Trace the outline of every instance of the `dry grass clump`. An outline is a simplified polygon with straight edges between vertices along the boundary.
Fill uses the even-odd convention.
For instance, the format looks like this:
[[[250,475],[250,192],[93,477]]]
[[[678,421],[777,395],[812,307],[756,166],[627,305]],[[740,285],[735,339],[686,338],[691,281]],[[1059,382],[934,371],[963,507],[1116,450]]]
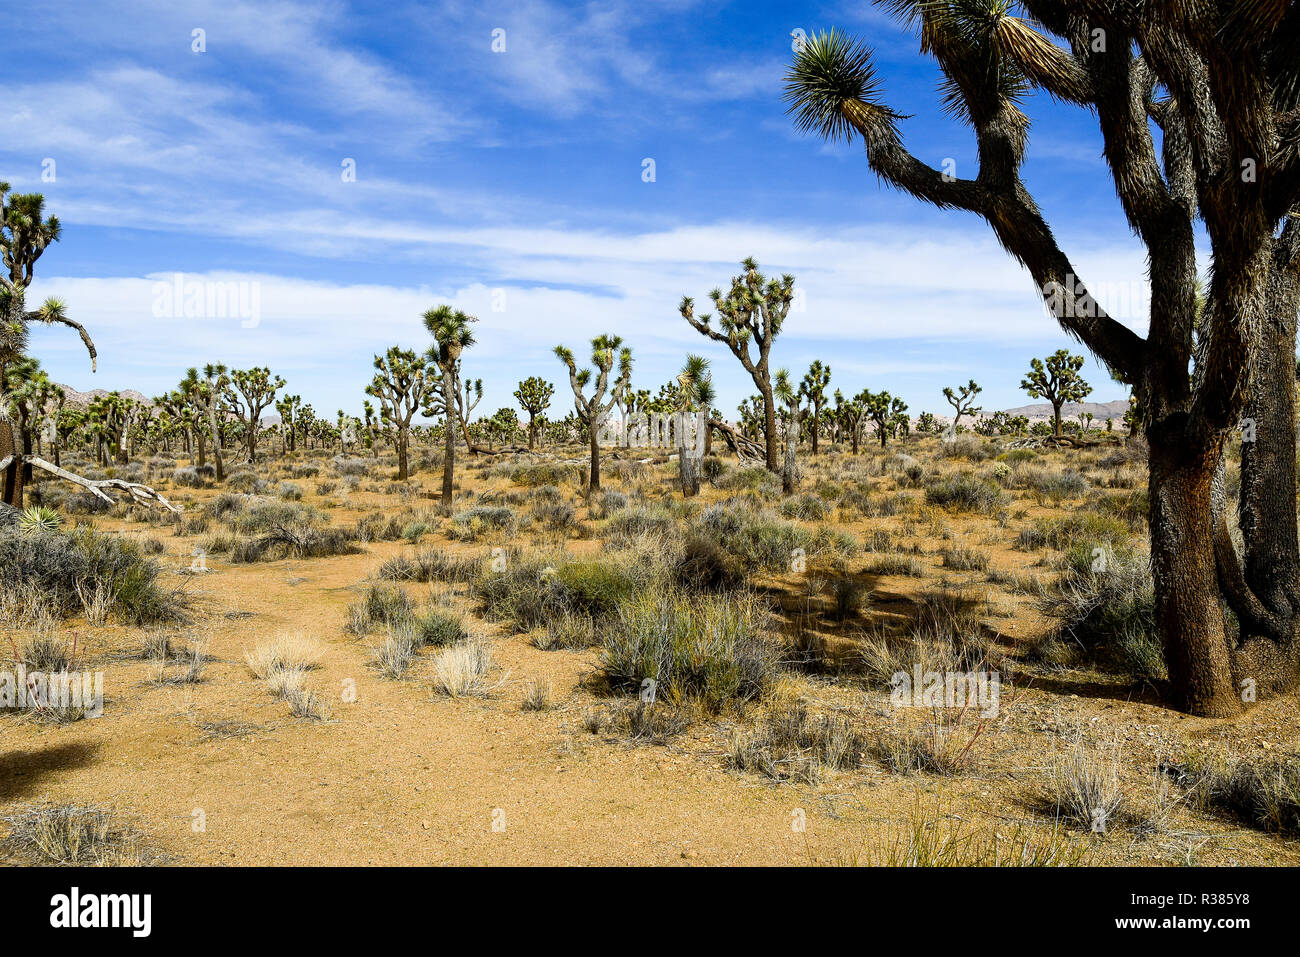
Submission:
[[[416,657],[416,642],[411,628],[407,624],[390,630],[373,650],[371,659],[382,677],[394,680],[404,677]]]
[[[839,714],[814,714],[809,712],[806,700],[799,698],[786,698],[773,706],[754,730],[737,732],[733,737],[728,758],[730,766],[737,770],[755,772],[776,780],[792,780],[815,784],[821,780],[825,771],[839,771],[857,768],[863,763],[869,747],[866,736],[846,716]]]
[[[286,702],[294,716],[316,721],[325,720],[329,715],[328,706],[320,695],[306,688],[305,683],[306,669],[297,667],[276,670],[270,673],[265,680],[268,688],[273,697]]]
[[[892,867],[1060,867],[1083,866],[1087,864],[1091,849],[1085,842],[1078,841],[1056,828],[1046,832],[1034,831],[1019,825],[1006,831],[977,832],[960,820],[953,821],[936,807],[924,808],[918,805],[906,826],[890,840],[874,844],[863,853],[850,857],[847,864]]]
[[[41,865],[138,866],[149,862],[153,856],[142,846],[140,834],[116,820],[108,810],[93,806],[41,804],[4,818],[13,830],[5,842]]]
[[[647,701],[639,699],[621,699],[602,708],[589,710],[583,717],[583,727],[592,734],[605,734],[629,739],[636,742],[663,745],[689,728],[692,722],[691,708],[659,701]]]
[[[304,687],[306,673],[318,667],[324,650],[317,640],[301,635],[283,634],[260,644],[244,655],[246,662],[255,675],[263,679],[269,691],[276,699],[285,700],[294,716],[323,721],[328,715],[328,708],[322,696]]]
[[[1125,801],[1120,772],[1122,764],[1117,740],[1108,744],[1089,744],[1080,733],[1069,740],[1064,748],[1054,752],[1051,759],[1049,789],[1044,805],[1052,808],[1057,818],[1095,833],[1103,833],[1120,821],[1119,814]]]
[[[1191,757],[1181,766],[1173,768],[1176,780],[1188,790],[1189,802],[1195,807],[1224,814],[1263,831],[1294,837],[1300,834],[1300,759],[1293,757],[1265,759],[1198,754]]]
[[[168,637],[163,633],[162,646],[157,654],[151,656],[153,660],[153,672],[150,680],[156,684],[166,685],[175,684],[195,684],[201,682],[209,659],[206,642],[191,642],[178,648],[172,646]]]
[[[963,546],[956,546],[943,550],[942,555],[942,561],[943,567],[958,571],[987,571],[990,559],[987,553]]]
[[[318,667],[324,650],[317,640],[305,635],[293,633],[284,633],[259,644],[245,654],[245,661],[256,676],[265,679],[275,672],[287,670],[309,671]]]
[[[969,771],[975,756],[974,747],[981,737],[985,727],[983,723],[967,724],[965,709],[950,713],[933,708],[920,728],[886,728],[877,733],[870,749],[873,756],[879,763],[893,773],[907,775],[921,773],[943,776],[955,775]]]
[[[506,675],[493,681],[487,677],[495,666],[491,652],[486,640],[480,637],[475,637],[440,652],[434,660],[434,690],[437,695],[454,698],[470,696],[479,697],[488,697],[504,683]]]
[[[551,707],[551,684],[549,680],[542,678],[531,680],[526,687],[524,699],[521,706],[523,711],[545,711]]]
[[[420,583],[439,582],[447,583],[471,581],[481,572],[482,560],[478,558],[459,558],[442,549],[427,549],[410,556],[398,555],[382,563],[376,577],[397,582],[416,582]]]

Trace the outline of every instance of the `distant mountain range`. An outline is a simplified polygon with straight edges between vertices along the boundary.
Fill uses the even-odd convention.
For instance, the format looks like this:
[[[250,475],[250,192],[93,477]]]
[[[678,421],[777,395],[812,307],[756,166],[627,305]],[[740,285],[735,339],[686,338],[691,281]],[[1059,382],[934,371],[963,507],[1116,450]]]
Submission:
[[[66,401],[69,406],[80,407],[87,407],[91,401],[109,394],[110,390],[96,389],[85,392],[81,392],[65,384],[59,384],[66,394]],[[152,399],[135,390],[134,389],[118,390],[123,396],[149,406],[153,404]]]
[[[1122,420],[1129,407],[1128,399],[1120,399],[1103,403],[1088,402],[1080,403],[1067,403],[1062,406],[1062,417],[1067,418],[1077,418],[1081,413],[1092,412],[1095,423],[1103,423],[1108,417],[1118,421]],[[1049,403],[1041,402],[1005,410],[1008,415],[1013,417],[1022,415],[1032,421],[1041,419],[1048,420],[1052,418],[1052,408]]]

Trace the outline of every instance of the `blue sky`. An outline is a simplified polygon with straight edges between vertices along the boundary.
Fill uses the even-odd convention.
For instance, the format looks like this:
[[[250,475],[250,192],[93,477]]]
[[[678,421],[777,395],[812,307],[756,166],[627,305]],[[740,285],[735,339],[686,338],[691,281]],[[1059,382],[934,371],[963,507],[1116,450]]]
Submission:
[[[754,389],[727,350],[694,334],[676,312],[683,294],[703,302],[751,254],[771,273],[793,272],[804,294],[774,349],[773,363],[801,375],[815,357],[831,364],[833,389],[888,389],[919,410],[945,411],[941,387],[977,378],[988,409],[1033,402],[1017,387],[1030,358],[1072,344],[1045,313],[1033,284],[974,216],[930,209],[879,186],[858,145],[828,145],[796,133],[780,98],[795,29],[847,28],[875,46],[890,104],[913,117],[902,125],[909,148],[934,166],[953,160],[958,175],[974,175],[972,138],[937,108],[934,68],[916,54],[916,42],[869,3],[561,2],[152,2],[38,5],[7,25],[7,70],[0,87],[0,176],[21,191],[43,191],[65,234],[41,259],[29,299],[60,295],[98,342],[101,367],[93,377],[77,337],[60,328],[35,330],[33,350],[57,379],[78,388],[135,388],[153,396],[173,386],[191,364],[269,365],[320,412],[359,411],[373,356],[391,345],[424,348],[423,310],[448,301],[481,318],[465,371],[485,381],[484,414],[509,404],[517,380],[537,373],[557,384],[554,412],[571,407],[554,344],[582,348],[597,333],[616,332],[635,350],[635,386],[654,390],[674,374],[688,350],[711,357],[724,412]],[[1122,321],[1145,332],[1145,259],[1122,219],[1087,115],[1036,96],[1025,107],[1034,121],[1026,179],[1081,273]],[[257,293],[257,322],[160,308],[160,289],[179,273],[189,282],[242,282]],[[1098,402],[1127,394],[1091,361],[1086,373]],[[505,51],[493,52],[493,30],[504,30]],[[642,178],[646,159],[654,160],[654,182]],[[196,28],[207,49],[193,52]]]

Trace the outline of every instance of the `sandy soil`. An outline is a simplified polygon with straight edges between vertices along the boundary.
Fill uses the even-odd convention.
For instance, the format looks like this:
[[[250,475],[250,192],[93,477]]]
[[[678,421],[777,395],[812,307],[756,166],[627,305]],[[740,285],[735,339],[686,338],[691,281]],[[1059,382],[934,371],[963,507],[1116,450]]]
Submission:
[[[899,834],[918,805],[1000,834],[1022,822],[1039,830],[1048,824],[1032,803],[1044,780],[1046,757],[1068,727],[1103,728],[1120,736],[1136,790],[1157,764],[1199,741],[1227,740],[1240,753],[1297,753],[1296,697],[1271,700],[1230,721],[1187,718],[1090,672],[1026,676],[1013,701],[984,733],[970,773],[949,777],[894,775],[869,762],[863,770],[836,774],[819,785],[781,784],[726,769],[729,721],[702,722],[666,747],[593,736],[580,725],[584,711],[602,702],[581,684],[596,663],[594,652],[544,651],[492,624],[474,622],[492,641],[505,681],[492,699],[441,699],[430,692],[428,652],[405,681],[383,680],[369,663],[368,642],[343,632],[346,609],[384,558],[413,548],[403,543],[368,544],[364,555],[234,566],[210,556],[208,574],[183,577],[195,541],[135,523],[100,519],[99,526],[165,541],[165,581],[186,584],[198,600],[199,618],[181,633],[206,639],[213,661],[199,685],[152,684],[150,662],[121,657],[141,644],[139,629],[69,622],[95,666],[107,673],[104,717],[61,726],[0,716],[0,817],[40,800],[112,807],[173,862],[201,864],[573,864],[780,865],[854,861]],[[1185,811],[1164,834],[1147,837],[1123,831],[1088,840],[1095,863],[1300,864],[1300,842],[1272,837],[1208,815]],[[283,632],[311,634],[327,648],[322,665],[308,682],[330,702],[331,718],[321,723],[297,719],[252,676],[242,657],[257,642]],[[863,691],[825,678],[799,677],[799,692],[828,707],[864,709]],[[1002,597],[989,620],[1010,642],[1043,626],[1024,603]],[[873,607],[886,611],[920,587],[914,579],[873,578]],[[526,683],[541,676],[551,681],[555,708],[540,713],[520,710]],[[1033,559],[1009,547],[1005,530],[993,552],[997,568],[1028,567]],[[350,522],[374,494],[329,511],[334,525]],[[348,683],[355,682],[355,702],[343,699]],[[964,529],[973,540],[989,528]],[[435,534],[424,545],[447,544]]]

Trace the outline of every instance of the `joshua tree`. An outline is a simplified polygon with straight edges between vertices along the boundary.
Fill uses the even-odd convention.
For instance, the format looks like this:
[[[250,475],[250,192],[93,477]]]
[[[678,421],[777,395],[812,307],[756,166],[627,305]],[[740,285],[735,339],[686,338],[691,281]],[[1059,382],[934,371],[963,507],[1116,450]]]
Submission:
[[[532,376],[518,383],[514,396],[529,417],[528,433],[529,439],[529,450],[535,448],[538,420],[549,406],[554,390],[554,386],[538,377]]]
[[[513,408],[503,407],[484,423],[490,442],[499,440],[500,444],[508,446],[519,430],[519,422],[518,415]]]
[[[955,412],[951,427],[951,433],[956,435],[962,415],[979,415],[983,408],[974,404],[975,397],[983,390],[972,378],[966,386],[959,387],[956,391],[951,387],[945,387],[942,392],[946,399],[954,408]]]
[[[826,399],[825,391],[831,376],[831,369],[819,360],[814,360],[801,382],[798,395],[811,409],[810,423],[811,441],[811,451],[813,455],[818,454],[818,434],[821,421],[821,411]]]
[[[393,345],[384,356],[376,356],[374,360],[375,376],[365,390],[367,394],[380,400],[381,416],[394,426],[394,445],[398,460],[398,481],[405,481],[409,476],[409,446],[411,422],[416,412],[421,409],[433,384],[426,360],[411,351]]]
[[[286,395],[276,401],[275,407],[281,418],[282,446],[282,452],[296,451],[296,442],[297,426],[295,418],[302,401],[299,395]]]
[[[1296,147],[1300,62],[1294,46],[1300,8],[1288,3],[1123,3],[1051,0],[897,1],[892,6],[921,33],[922,46],[944,72],[946,104],[972,128],[979,158],[975,177],[965,179],[930,168],[905,149],[897,127],[902,116],[881,103],[871,51],[834,30],[801,43],[786,91],[799,126],[831,138],[862,136],[871,168],[882,180],[941,208],[966,210],[987,220],[1001,244],[1030,272],[1051,314],[1137,394],[1149,450],[1150,525],[1156,621],[1175,698],[1190,713],[1221,716],[1241,710],[1244,686],[1265,691],[1294,686],[1300,671],[1300,542],[1297,538],[1293,367],[1300,296],[1300,151]],[[1145,339],[1100,307],[1061,248],[1020,175],[1028,141],[1028,120],[1018,106],[1032,86],[1087,109],[1099,125],[1105,157],[1127,222],[1147,247],[1151,295]],[[1240,511],[1245,553],[1244,566],[1228,531],[1222,467],[1226,439],[1244,415],[1256,424],[1256,442],[1243,443]],[[1198,301],[1196,237],[1203,226],[1214,267],[1203,309]],[[1241,623],[1240,637],[1228,634],[1220,590]]]
[[[444,468],[441,501],[444,505],[450,505],[453,497],[454,472],[458,394],[457,387],[461,355],[465,349],[473,345],[475,341],[470,325],[478,319],[447,305],[441,305],[425,312],[423,318],[425,327],[435,340],[435,345],[428,353],[440,370],[441,407],[444,415]]]
[[[1053,434],[1059,437],[1062,433],[1061,407],[1068,402],[1081,402],[1093,389],[1079,374],[1085,360],[1082,355],[1071,355],[1067,349],[1059,349],[1045,360],[1031,358],[1031,368],[1019,386],[1031,397],[1046,399],[1053,408]]]
[[[216,480],[221,481],[225,479],[221,424],[226,412],[224,401],[231,382],[226,366],[219,363],[215,364],[209,363],[203,368],[203,375],[194,393],[195,399],[202,407],[213,443],[213,457]]]
[[[244,423],[244,437],[248,463],[256,463],[257,442],[262,413],[274,403],[277,391],[285,386],[285,380],[279,376],[273,377],[268,367],[256,367],[246,370],[232,370],[230,376],[233,387],[227,392],[236,415]]]
[[[742,263],[743,273],[733,278],[730,290],[725,297],[719,288],[710,293],[719,317],[720,330],[711,326],[712,313],[695,317],[693,298],[684,297],[679,307],[681,314],[692,327],[710,339],[726,344],[752,378],[762,397],[768,470],[780,471],[774,397],[769,365],[771,346],[781,330],[794,299],[794,277],[787,274],[780,281],[763,277],[754,258],[747,258]],[[757,349],[757,358],[751,352],[751,342]]]
[[[115,463],[121,465],[127,464],[128,458],[126,442],[131,429],[139,415],[139,403],[115,391],[94,399],[89,403],[88,416],[99,425],[98,434],[108,441],[112,448]]]
[[[783,467],[781,471],[784,495],[793,494],[797,487],[797,445],[801,427],[801,406],[799,392],[794,388],[787,369],[779,369],[776,376],[774,391],[775,397],[787,405],[786,428],[786,443]]]
[[[0,183],[0,295],[0,475],[3,487],[0,491],[0,502],[18,508],[23,506],[25,477],[33,464],[45,468],[45,463],[35,460],[25,437],[13,428],[9,410],[9,369],[26,357],[30,323],[61,324],[77,330],[90,355],[93,372],[96,364],[97,350],[83,326],[67,317],[64,302],[49,298],[35,311],[26,310],[25,292],[33,279],[35,264],[49,244],[60,239],[61,228],[56,216],[44,217],[44,197],[40,194],[10,194],[9,183]],[[54,473],[83,485],[104,498],[101,488],[111,486],[127,489],[127,482],[90,482],[60,470]],[[164,501],[151,490],[147,490],[154,500]]]
[[[907,404],[897,397],[892,397],[887,390],[875,393],[865,390],[859,396],[866,409],[867,416],[874,422],[878,439],[882,448],[886,448],[887,438],[898,428],[900,418],[906,419]]]
[[[871,394],[868,390],[864,390],[851,399],[843,401],[839,407],[839,416],[849,437],[852,453],[858,454],[860,446],[861,429],[867,414],[867,400]],[[836,395],[837,399],[841,398],[840,394],[837,389]]]
[[[762,395],[754,395],[743,400],[737,408],[740,418],[740,422],[745,435],[752,438],[762,437],[765,426],[765,404]]]
[[[589,491],[594,492],[600,490],[600,461],[598,437],[602,421],[616,402],[623,398],[629,386],[632,367],[631,349],[622,346],[622,338],[606,334],[592,339],[592,364],[595,368],[595,381],[590,396],[584,396],[583,391],[592,379],[592,369],[577,370],[572,351],[562,345],[555,346],[555,353],[568,369],[578,417],[587,430],[590,446],[590,460]],[[617,355],[619,367],[618,377],[611,385],[609,378]]]
[[[709,360],[702,356],[688,353],[686,360],[676,379],[677,400],[673,411],[684,416],[688,413],[704,412],[705,433],[704,454],[709,455],[711,448],[712,424],[713,420],[712,409],[716,396]]]
[[[369,400],[363,400],[363,427],[368,437],[368,443],[373,457],[378,458],[379,443],[378,439],[379,425],[373,405]]]

